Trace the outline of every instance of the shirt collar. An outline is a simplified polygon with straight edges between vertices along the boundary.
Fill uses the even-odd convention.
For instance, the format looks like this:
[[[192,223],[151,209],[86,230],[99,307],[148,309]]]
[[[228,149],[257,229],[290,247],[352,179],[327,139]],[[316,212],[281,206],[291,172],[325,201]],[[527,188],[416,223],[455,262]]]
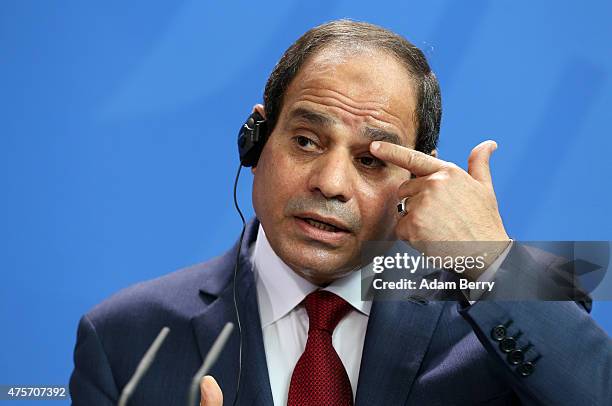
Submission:
[[[292,270],[274,251],[268,241],[263,228],[260,223],[256,240],[251,256],[255,276],[262,328],[277,321],[298,306],[308,294],[318,289],[318,286],[306,280]],[[335,281],[323,288],[341,297],[358,311],[369,317],[372,301],[361,301],[361,272],[357,270]]]

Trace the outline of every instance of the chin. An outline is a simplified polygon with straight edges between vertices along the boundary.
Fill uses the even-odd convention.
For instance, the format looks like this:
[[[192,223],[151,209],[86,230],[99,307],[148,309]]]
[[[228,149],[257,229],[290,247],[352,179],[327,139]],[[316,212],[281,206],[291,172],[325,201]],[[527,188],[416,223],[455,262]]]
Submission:
[[[300,275],[314,283],[330,282],[347,274],[351,271],[359,267],[360,258],[356,258],[352,255],[342,252],[333,251],[328,249],[316,247],[303,243],[290,246],[281,247],[280,257],[295,271]]]

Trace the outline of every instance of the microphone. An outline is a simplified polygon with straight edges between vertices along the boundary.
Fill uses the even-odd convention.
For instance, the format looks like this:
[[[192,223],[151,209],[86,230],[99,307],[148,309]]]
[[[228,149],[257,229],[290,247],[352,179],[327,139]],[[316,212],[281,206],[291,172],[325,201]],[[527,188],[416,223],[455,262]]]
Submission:
[[[142,378],[148,370],[155,358],[157,353],[170,331],[169,327],[163,327],[162,329],[143,357],[140,361],[133,375],[123,389],[117,406],[126,406],[131,396]]]
[[[203,363],[198,371],[197,371],[192,380],[188,396],[188,406],[195,406],[196,399],[199,389],[199,385],[202,378],[209,370],[216,361],[225,346],[234,327],[233,323],[227,322],[215,340],[212,346],[205,357]]]

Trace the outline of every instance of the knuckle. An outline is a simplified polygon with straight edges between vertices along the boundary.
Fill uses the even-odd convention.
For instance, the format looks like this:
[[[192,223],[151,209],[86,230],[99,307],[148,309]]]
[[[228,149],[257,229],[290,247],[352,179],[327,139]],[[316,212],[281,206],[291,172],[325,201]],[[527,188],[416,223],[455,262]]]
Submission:
[[[405,198],[408,197],[408,190],[405,188],[401,188],[397,190],[396,198],[399,202],[400,201]],[[407,202],[409,200],[408,198]]]
[[[431,176],[430,177],[427,182],[428,184],[428,188],[430,188],[436,190],[444,187],[446,183],[450,177],[449,175],[443,172],[437,172],[437,173]]]
[[[422,195],[419,204],[420,208],[418,216],[419,216],[418,221],[423,223],[426,219],[424,212],[426,211],[430,211],[433,209],[435,209],[436,203],[439,199],[439,194],[434,191],[430,190]]]
[[[416,155],[410,154],[406,154],[406,160],[412,164],[417,165],[420,163],[419,157]]]
[[[405,194],[403,193],[409,192],[412,186],[411,187],[410,181],[405,181],[400,185],[398,189],[398,193],[400,196],[404,196]]]
[[[444,172],[450,175],[453,175],[463,171],[459,166],[454,163],[450,163],[450,162],[444,165]]]
[[[413,210],[408,212],[406,216],[406,220],[409,225],[410,229],[413,231],[412,234],[418,234],[418,232],[424,228],[424,220],[420,214],[419,215],[418,211]]]

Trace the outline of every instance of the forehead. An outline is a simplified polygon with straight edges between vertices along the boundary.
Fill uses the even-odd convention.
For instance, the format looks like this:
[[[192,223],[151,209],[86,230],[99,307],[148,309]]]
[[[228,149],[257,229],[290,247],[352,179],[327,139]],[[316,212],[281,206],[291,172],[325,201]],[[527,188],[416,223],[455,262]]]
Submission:
[[[331,114],[349,126],[358,127],[364,124],[392,131],[399,134],[405,144],[414,145],[416,129],[415,120],[416,95],[413,82],[407,69],[393,56],[381,50],[365,48],[343,49],[335,46],[320,51],[309,59],[302,67],[286,91],[281,116],[290,114],[293,110],[306,107]]]

